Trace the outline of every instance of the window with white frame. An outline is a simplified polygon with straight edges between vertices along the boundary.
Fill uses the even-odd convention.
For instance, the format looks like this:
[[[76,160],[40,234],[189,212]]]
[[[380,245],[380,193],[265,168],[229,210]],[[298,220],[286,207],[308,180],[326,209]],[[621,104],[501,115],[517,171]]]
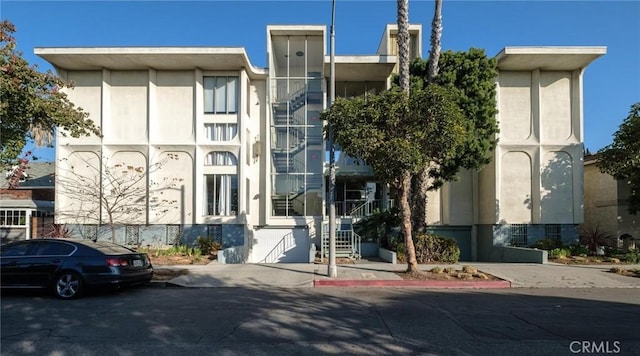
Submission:
[[[222,114],[232,114],[237,112],[238,92],[238,76],[217,76],[213,77],[203,77],[204,95],[204,109],[205,113]]]
[[[26,210],[0,210],[0,226],[26,226],[27,213]]]
[[[237,134],[237,124],[233,123],[215,123],[211,124],[205,124],[205,135],[209,141],[229,141],[235,138]]]
[[[238,186],[237,175],[225,174],[207,174],[205,177],[205,184],[204,191],[206,199],[205,200],[205,210],[204,215],[217,216],[233,216],[237,215],[238,205]]]
[[[205,158],[205,166],[210,167],[217,167],[214,174],[205,174],[204,178],[204,215],[211,216],[233,216],[237,215],[238,207],[238,189],[237,166],[237,159],[235,155],[230,152],[220,151],[215,151],[207,154]]]
[[[205,157],[205,166],[233,166],[237,165],[237,160],[235,156],[231,152],[219,151],[211,152]]]

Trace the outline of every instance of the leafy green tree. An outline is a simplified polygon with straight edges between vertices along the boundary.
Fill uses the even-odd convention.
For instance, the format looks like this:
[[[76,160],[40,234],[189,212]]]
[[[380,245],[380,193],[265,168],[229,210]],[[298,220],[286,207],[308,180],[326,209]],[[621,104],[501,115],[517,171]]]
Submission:
[[[450,50],[440,53],[437,76],[433,77],[432,83],[446,88],[453,93],[454,100],[463,112],[465,118],[466,134],[462,148],[449,160],[443,163],[436,172],[430,169],[429,180],[422,180],[420,184],[428,184],[427,190],[439,189],[445,181],[455,180],[460,168],[471,169],[480,169],[491,161],[491,151],[496,147],[497,141],[498,125],[496,119],[497,110],[496,105],[496,88],[495,79],[498,75],[496,59],[488,58],[482,49],[472,48],[468,51],[455,52]],[[429,60],[418,59],[411,64],[411,82],[412,90],[418,90],[430,86]],[[414,220],[414,226],[418,229],[424,227],[424,220],[420,222]],[[427,214],[418,212],[414,215],[421,217]]]
[[[0,165],[15,165],[28,140],[32,139],[39,147],[53,144],[53,134],[56,128],[60,128],[63,135],[69,134],[73,137],[92,134],[100,135],[100,131],[94,125],[93,121],[89,119],[87,114],[70,102],[62,89],[72,87],[67,83],[50,71],[42,73],[37,70],[37,66],[30,66],[28,62],[22,58],[22,53],[16,50],[16,42],[14,37],[15,27],[11,22],[5,20],[0,23],[0,49],[1,53],[0,62]]]
[[[453,92],[440,86],[433,85],[421,90],[413,90],[408,98],[404,92],[396,90],[385,91],[379,95],[371,95],[349,99],[338,98],[330,110],[322,114],[322,118],[328,122],[327,129],[333,129],[335,142],[350,156],[361,159],[375,171],[377,177],[391,185],[398,191],[402,221],[401,228],[405,241],[411,242],[411,224],[410,220],[409,189],[410,176],[423,168],[426,162],[434,162],[432,175],[438,176],[440,167],[447,167],[447,162],[454,158],[462,147],[466,134],[466,126],[463,114],[456,104]],[[408,259],[408,271],[418,271],[415,255],[413,261]]]
[[[613,143],[598,151],[597,156],[597,165],[601,172],[609,174],[619,180],[626,180],[631,192],[629,199],[629,203],[628,210],[630,214],[636,214],[640,209],[640,101],[631,106],[630,112],[628,116],[619,127],[618,131],[614,135]]]

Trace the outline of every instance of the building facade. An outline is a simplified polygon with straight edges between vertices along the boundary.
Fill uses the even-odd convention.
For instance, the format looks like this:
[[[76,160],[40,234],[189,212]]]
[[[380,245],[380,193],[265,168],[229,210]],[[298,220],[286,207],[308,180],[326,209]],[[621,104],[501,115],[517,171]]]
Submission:
[[[18,178],[15,174],[16,167],[9,169],[0,176],[0,244],[14,240],[47,236],[53,228],[54,198],[55,194],[54,183],[54,176],[55,164],[50,162],[31,162],[25,167],[17,188],[11,188],[9,182],[12,177]]]
[[[115,238],[119,243],[149,245],[192,241],[198,236],[210,236],[221,241],[226,248],[222,254],[223,262],[309,262],[309,250],[320,241],[321,225],[326,218],[327,154],[320,113],[327,107],[329,67],[326,26],[267,26],[267,68],[253,67],[243,48],[200,47],[196,48],[36,48],[35,53],[51,63],[63,78],[74,82],[76,87],[68,92],[70,99],[89,113],[102,130],[103,137],[57,137],[56,196],[56,221],[72,227],[75,233],[86,237]],[[431,194],[429,222],[435,230],[458,239],[464,259],[494,259],[493,246],[503,244],[523,246],[552,233],[564,239],[576,238],[576,225],[582,222],[582,73],[589,63],[607,51],[602,47],[506,48],[499,55],[498,97],[500,140],[493,163],[480,172],[462,172],[461,179]],[[389,87],[397,64],[396,25],[387,25],[375,55],[335,56],[336,95],[347,97],[377,93]],[[339,152],[337,163],[337,214],[357,217],[390,206],[393,199],[386,185],[377,180],[369,167]],[[411,25],[412,57],[422,57],[422,26]]]
[[[617,180],[609,174],[600,172],[596,164],[597,160],[595,155],[589,155],[584,157],[584,182],[585,186],[584,203],[584,222],[581,226],[582,233],[599,232],[603,237],[602,245],[614,247],[623,247],[624,243],[622,237],[627,235],[636,241],[640,240],[640,222],[638,216],[629,214],[628,209],[631,191],[629,186],[625,180]]]

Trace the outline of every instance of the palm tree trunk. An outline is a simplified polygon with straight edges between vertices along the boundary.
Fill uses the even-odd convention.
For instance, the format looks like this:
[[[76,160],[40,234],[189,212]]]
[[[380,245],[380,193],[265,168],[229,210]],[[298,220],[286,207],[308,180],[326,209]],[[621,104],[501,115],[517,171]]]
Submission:
[[[412,201],[412,223],[414,231],[423,231],[427,224],[427,214],[429,178],[429,163],[417,174],[412,176],[411,183],[412,193],[411,191]],[[437,76],[439,71],[439,61],[441,50],[442,24],[442,18],[441,14],[442,8],[442,0],[436,0],[434,15],[432,22],[431,41],[431,47],[428,65],[428,83],[432,84]]]
[[[398,30],[397,39],[399,63],[399,85],[402,91],[408,94],[410,89],[409,58],[409,43],[410,39],[409,34],[409,26],[408,13],[409,9],[408,0],[397,0],[397,13]]]
[[[428,72],[428,82],[433,83],[439,71],[439,61],[441,50],[442,24],[442,18],[441,14],[442,8],[442,0],[435,0],[435,11],[434,16],[432,21],[431,42],[431,50],[429,59]]]

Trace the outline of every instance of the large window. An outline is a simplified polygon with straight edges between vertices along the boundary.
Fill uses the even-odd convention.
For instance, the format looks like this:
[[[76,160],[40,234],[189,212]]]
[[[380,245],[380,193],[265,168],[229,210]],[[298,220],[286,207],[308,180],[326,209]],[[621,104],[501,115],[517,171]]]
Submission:
[[[210,175],[205,175],[205,210],[204,215],[223,216],[233,216],[237,215],[238,205],[238,181],[236,175],[222,174],[212,174]]]
[[[215,77],[203,77],[204,93],[204,109],[205,113],[225,114],[237,113],[237,109],[238,77],[217,76]]]
[[[26,210],[0,210],[0,226],[26,226]]]
[[[212,124],[205,124],[205,136],[211,141],[229,141],[235,138],[237,134],[237,124],[233,123],[214,123]]]

